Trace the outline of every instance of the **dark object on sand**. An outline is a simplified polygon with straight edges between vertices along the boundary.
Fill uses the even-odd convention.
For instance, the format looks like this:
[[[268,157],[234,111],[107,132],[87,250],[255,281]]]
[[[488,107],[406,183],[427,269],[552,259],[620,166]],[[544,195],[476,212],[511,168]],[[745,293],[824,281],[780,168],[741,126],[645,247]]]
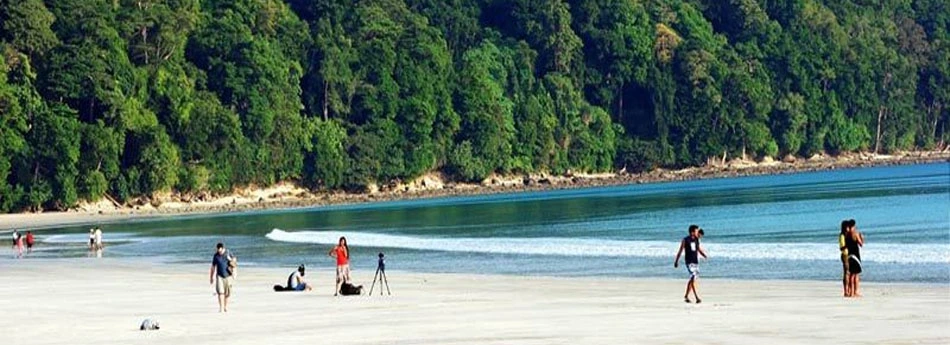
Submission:
[[[362,285],[354,285],[348,282],[344,282],[341,286],[341,291],[339,292],[343,295],[359,295],[362,293],[363,287]]]
[[[389,289],[388,280],[385,273],[385,266],[384,255],[381,251],[378,255],[378,265],[371,288],[369,293],[371,296],[377,279],[379,279],[381,287],[380,291],[380,295],[382,295],[382,287],[385,283],[386,289],[388,294],[391,295],[391,291]]]
[[[273,287],[274,291],[277,292],[290,291],[294,291],[296,290],[285,286],[284,286],[277,284],[276,283]]]
[[[154,330],[159,330],[160,328],[159,322],[157,320],[149,319],[144,319],[140,325],[140,329],[141,331]]]

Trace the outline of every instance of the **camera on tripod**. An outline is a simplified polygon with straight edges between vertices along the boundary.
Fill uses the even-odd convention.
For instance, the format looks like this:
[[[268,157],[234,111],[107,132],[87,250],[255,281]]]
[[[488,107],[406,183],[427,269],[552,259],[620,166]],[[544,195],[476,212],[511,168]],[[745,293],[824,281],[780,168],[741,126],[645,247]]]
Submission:
[[[380,291],[380,295],[382,295],[382,286],[385,284],[388,295],[391,295],[391,291],[390,291],[387,278],[385,272],[385,264],[384,253],[380,252],[378,254],[378,265],[370,291],[369,295],[372,295],[373,290],[377,279],[379,279],[381,287]]]

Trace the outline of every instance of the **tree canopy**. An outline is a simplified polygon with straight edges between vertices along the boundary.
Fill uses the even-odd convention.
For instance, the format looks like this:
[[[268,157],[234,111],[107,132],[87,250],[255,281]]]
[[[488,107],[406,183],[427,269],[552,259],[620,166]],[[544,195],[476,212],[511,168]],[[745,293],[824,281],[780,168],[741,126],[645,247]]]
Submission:
[[[950,5],[944,0],[885,0],[873,3],[853,0],[47,0],[0,0],[0,212],[66,208],[107,195],[119,201],[166,192],[224,192],[239,186],[294,181],[315,189],[355,188],[417,177],[431,171],[444,171],[459,180],[479,181],[495,173],[637,170],[702,164],[710,157],[748,155],[755,157],[860,151],[887,152],[945,146],[950,135]]]

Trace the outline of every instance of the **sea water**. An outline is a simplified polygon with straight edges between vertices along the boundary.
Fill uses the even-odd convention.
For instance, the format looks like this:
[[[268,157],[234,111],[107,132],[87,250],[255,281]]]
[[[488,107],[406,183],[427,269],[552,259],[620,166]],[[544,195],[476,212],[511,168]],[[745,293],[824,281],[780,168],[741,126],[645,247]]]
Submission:
[[[387,269],[407,271],[570,276],[685,277],[685,268],[673,269],[673,259],[690,223],[700,225],[707,233],[701,244],[710,257],[699,265],[705,278],[838,280],[841,273],[837,240],[841,220],[853,218],[867,240],[862,252],[865,281],[950,283],[950,163],[929,164],[851,169],[818,172],[480,196],[452,197],[301,209],[128,221],[102,225],[108,245],[104,256],[150,258],[161,262],[209,263],[216,242],[225,242],[243,265],[285,266],[291,269],[302,263],[313,269],[331,272],[335,262],[326,253],[341,235],[348,238],[353,270],[375,270],[379,251],[385,253]],[[82,257],[89,227],[58,228],[40,232],[36,257]]]

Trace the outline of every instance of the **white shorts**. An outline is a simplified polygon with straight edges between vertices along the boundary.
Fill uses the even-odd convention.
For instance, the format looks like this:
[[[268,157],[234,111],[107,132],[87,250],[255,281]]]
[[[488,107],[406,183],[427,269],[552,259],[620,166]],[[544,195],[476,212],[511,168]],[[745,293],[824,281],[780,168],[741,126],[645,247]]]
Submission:
[[[687,264],[686,267],[689,274],[690,279],[694,279],[698,277],[699,273],[699,271],[698,264]]]

